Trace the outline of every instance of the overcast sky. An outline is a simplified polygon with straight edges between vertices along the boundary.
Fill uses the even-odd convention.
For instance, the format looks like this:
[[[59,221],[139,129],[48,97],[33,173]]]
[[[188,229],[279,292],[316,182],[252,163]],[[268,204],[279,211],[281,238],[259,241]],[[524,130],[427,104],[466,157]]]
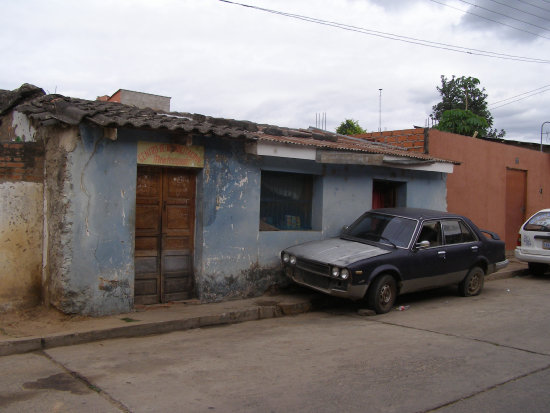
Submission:
[[[486,90],[495,128],[506,130],[508,139],[540,142],[542,122],[550,121],[550,0],[243,0],[236,4],[215,0],[3,0],[0,30],[0,89],[14,90],[24,83],[35,84],[47,92],[88,99],[114,94],[119,88],[171,96],[171,110],[302,128],[316,125],[316,114],[326,113],[327,129],[333,131],[345,118],[352,118],[368,131],[401,129],[427,125],[432,106],[440,100],[436,87],[441,85],[440,76],[471,76],[479,79]],[[451,51],[457,47],[464,52]],[[273,13],[258,8],[281,12]]]

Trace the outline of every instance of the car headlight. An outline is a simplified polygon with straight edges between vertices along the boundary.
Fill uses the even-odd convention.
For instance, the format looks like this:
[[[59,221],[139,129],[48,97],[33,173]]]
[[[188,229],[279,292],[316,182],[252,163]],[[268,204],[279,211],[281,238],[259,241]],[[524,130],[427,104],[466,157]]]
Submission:
[[[283,263],[288,263],[290,259],[290,257],[288,253],[283,253],[282,258]]]
[[[348,279],[350,274],[349,272],[350,271],[346,269],[342,269],[342,271],[340,273],[340,277],[344,280]]]
[[[340,269],[337,267],[332,267],[331,273],[333,277],[339,277],[340,273]]]
[[[297,261],[297,258],[295,256],[291,255],[289,259],[289,261],[291,265],[295,265]]]

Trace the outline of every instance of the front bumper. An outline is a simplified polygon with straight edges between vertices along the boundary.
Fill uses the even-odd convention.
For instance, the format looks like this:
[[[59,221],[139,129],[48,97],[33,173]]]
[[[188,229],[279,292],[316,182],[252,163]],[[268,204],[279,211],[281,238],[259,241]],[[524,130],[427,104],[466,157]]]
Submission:
[[[351,279],[346,280],[342,280],[314,273],[292,266],[285,266],[284,269],[286,276],[296,283],[328,295],[355,300],[363,299],[368,288],[368,284],[360,285],[351,285]]]

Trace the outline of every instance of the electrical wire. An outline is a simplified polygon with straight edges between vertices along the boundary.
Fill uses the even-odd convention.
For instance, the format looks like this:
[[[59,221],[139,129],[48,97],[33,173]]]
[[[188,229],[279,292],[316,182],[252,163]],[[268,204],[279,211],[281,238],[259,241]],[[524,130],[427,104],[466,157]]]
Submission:
[[[510,60],[533,63],[549,64],[550,60],[512,55],[469,48],[419,39],[385,32],[377,31],[341,23],[319,19],[302,15],[279,11],[227,0],[217,0],[224,3],[235,5],[260,11],[308,22],[318,24],[367,35],[428,47],[456,52],[465,54]]]
[[[480,15],[469,11],[460,9],[460,8],[449,5],[444,2],[436,0],[429,0],[436,3],[459,11],[463,13],[472,15],[488,21],[508,27],[522,32],[530,34],[534,36],[539,37],[550,40],[550,37],[548,37],[532,32],[528,30],[521,29],[517,27],[486,17]]]
[[[502,16],[512,20],[518,21],[518,22],[532,26],[545,31],[550,31],[550,30],[545,28],[523,20],[518,19],[500,12],[492,10],[491,9],[480,6],[465,0],[458,0],[473,7],[478,8],[482,10]]]
[[[495,0],[488,0],[495,3],[514,10],[518,11],[518,12],[532,16],[542,20],[549,21],[549,20],[534,13],[529,12],[502,2]],[[545,10],[548,11],[550,14],[550,10]],[[540,9],[544,10],[546,9],[543,9],[539,7]],[[532,6],[531,4],[527,3],[528,4]],[[549,29],[544,29],[547,30]]]
[[[550,91],[550,84],[545,86],[541,87],[528,92],[525,92],[521,94],[492,103],[488,105],[491,110],[497,109],[507,105],[533,97],[537,95],[545,93]],[[508,103],[501,103],[506,102]]]
[[[548,12],[550,12],[550,10],[546,9],[543,7],[538,6],[535,4],[527,2],[529,1],[521,0],[517,0],[521,3],[524,3],[530,5],[528,6],[534,7],[541,10]],[[550,3],[550,1],[545,2],[548,3]]]

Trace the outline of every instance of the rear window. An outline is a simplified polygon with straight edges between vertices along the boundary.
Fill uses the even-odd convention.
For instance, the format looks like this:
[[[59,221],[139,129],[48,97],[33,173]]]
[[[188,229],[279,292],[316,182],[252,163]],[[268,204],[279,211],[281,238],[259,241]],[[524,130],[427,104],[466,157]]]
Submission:
[[[546,211],[544,212],[540,212],[536,214],[525,224],[523,229],[529,231],[543,231],[547,232],[550,231],[550,211]]]

